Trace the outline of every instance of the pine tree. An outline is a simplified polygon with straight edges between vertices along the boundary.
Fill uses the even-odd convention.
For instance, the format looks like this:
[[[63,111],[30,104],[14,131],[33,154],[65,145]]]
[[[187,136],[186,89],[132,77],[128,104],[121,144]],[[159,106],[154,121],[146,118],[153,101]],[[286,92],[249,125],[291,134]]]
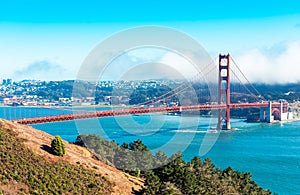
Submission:
[[[142,192],[142,194],[153,195],[154,195],[158,194],[161,184],[161,182],[158,176],[156,175],[155,174],[152,170],[148,171],[147,170],[146,175],[145,186]]]
[[[66,153],[65,146],[60,136],[54,136],[56,137],[52,140],[51,145],[53,153],[58,156],[64,156]]]
[[[163,182],[160,189],[159,194],[166,195],[181,195],[182,193],[173,183],[169,182]]]
[[[166,165],[168,162],[168,158],[162,151],[158,151],[155,155],[156,163],[156,167],[160,167]]]

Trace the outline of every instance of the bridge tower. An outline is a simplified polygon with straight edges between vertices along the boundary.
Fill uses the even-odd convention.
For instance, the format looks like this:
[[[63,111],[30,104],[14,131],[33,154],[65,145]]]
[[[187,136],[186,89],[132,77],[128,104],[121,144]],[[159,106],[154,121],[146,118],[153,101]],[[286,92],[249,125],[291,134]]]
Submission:
[[[226,104],[225,114],[223,109],[219,109],[218,112],[218,122],[217,129],[220,129],[227,130],[231,129],[230,122],[230,54],[225,55],[219,54],[219,71],[218,92],[218,104]],[[225,122],[224,124],[222,123]]]

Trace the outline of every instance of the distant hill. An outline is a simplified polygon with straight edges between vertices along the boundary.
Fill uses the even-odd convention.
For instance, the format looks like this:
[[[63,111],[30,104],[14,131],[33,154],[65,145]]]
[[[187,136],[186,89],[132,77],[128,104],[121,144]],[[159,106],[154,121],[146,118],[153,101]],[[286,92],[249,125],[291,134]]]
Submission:
[[[115,104],[136,104],[143,103],[148,100],[153,99],[167,93],[171,95],[175,92],[171,90],[181,86],[184,81],[170,81],[164,80],[142,81],[119,81],[117,82],[103,81],[99,83],[94,82],[82,81],[67,80],[65,81],[36,81],[28,82],[26,81],[13,83],[13,85],[9,87],[4,87],[3,93],[0,97],[0,101],[3,101],[3,98],[10,97],[15,95],[23,98],[39,100],[45,102],[52,102],[59,101],[60,98],[72,98],[70,97],[81,98],[94,97],[95,103],[108,103],[109,101]],[[267,100],[272,100],[285,99],[290,102],[296,100],[300,101],[300,83],[273,84],[253,83],[253,84],[244,84],[254,95],[258,96],[257,92],[251,87],[254,86],[261,95]],[[200,98],[198,98],[199,103],[203,103],[217,101],[216,97],[212,97],[209,95],[211,91],[210,90],[217,90],[217,85],[209,85],[214,88],[209,90],[206,84],[197,82],[192,84],[193,90],[185,90],[184,96],[189,97],[194,97],[194,91]],[[257,101],[257,99],[249,95],[248,91],[243,88],[240,83],[231,83],[231,92],[236,95],[231,97],[231,102],[245,101],[250,102]],[[169,103],[179,101],[182,97],[175,95],[166,102]],[[60,103],[68,105],[66,102]],[[112,96],[117,96],[117,98],[111,97]]]
[[[0,119],[0,194],[131,194],[132,189],[139,190],[143,184],[142,180],[131,176],[92,158],[94,155],[85,148],[65,142],[67,154],[63,157],[53,156],[49,151],[50,144],[53,136],[43,132],[24,125],[16,124]]]
[[[261,84],[255,83],[254,86],[261,94],[264,97],[268,100],[273,100],[284,99],[290,102],[295,101],[299,101],[300,99],[300,83],[296,83],[276,84]]]

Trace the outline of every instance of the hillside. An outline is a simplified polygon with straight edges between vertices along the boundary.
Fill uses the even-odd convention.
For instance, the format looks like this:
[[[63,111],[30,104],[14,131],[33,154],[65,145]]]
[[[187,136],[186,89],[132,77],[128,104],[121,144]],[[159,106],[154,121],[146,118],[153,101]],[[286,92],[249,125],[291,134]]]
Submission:
[[[0,194],[56,194],[99,194],[100,191],[103,194],[132,194],[132,189],[139,190],[143,184],[142,180],[131,176],[92,158],[93,154],[85,148],[65,142],[66,150],[66,155],[62,157],[55,156],[48,152],[52,138],[54,137],[44,132],[37,130],[27,126],[16,124],[0,119],[0,152],[1,158],[0,165],[1,169],[0,188]]]
[[[131,143],[119,145],[112,141],[105,140],[95,135],[82,135],[77,137],[76,144],[64,142],[66,149],[66,155],[63,157],[54,156],[50,151],[50,143],[54,137],[42,131],[37,130],[25,125],[21,125],[0,119],[0,195],[3,194],[132,194],[136,192],[147,194],[260,194],[271,194],[270,190],[264,190],[253,181],[250,173],[245,173],[234,170],[230,167],[224,170],[220,170],[208,158],[203,161],[199,158],[195,157],[189,162],[184,161],[180,152],[173,155],[169,158],[161,152],[153,155],[151,153],[141,140],[137,140]],[[132,176],[105,164],[103,162],[107,162],[125,171],[129,168],[138,168],[136,169],[131,169],[133,174],[141,175],[144,180]],[[89,145],[94,153],[90,152],[87,148],[80,146],[80,145]],[[150,171],[147,167],[157,167]],[[102,161],[96,160],[94,154]]]
[[[96,135],[81,135],[77,137],[75,144],[84,145],[90,148],[101,161],[112,164],[122,170],[129,172],[134,175],[139,175],[145,178],[144,188],[140,192],[144,194],[154,195],[159,194],[183,194],[187,195],[204,194],[213,194],[217,195],[222,194],[254,194],[269,195],[273,194],[269,190],[261,188],[252,178],[251,173],[246,173],[234,170],[230,166],[223,170],[215,166],[209,158],[203,160],[196,156],[189,162],[184,161],[181,152],[177,152],[168,158],[162,151],[158,151],[154,156],[150,151],[147,146],[142,143],[139,139],[129,143],[118,144],[114,141],[108,141]]]

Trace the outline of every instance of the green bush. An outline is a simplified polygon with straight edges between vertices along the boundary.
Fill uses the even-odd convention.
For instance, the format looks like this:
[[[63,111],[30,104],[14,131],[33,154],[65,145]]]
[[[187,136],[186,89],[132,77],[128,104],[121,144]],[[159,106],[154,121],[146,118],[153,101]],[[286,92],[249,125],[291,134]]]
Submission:
[[[65,146],[60,136],[56,136],[52,141],[51,144],[52,150],[55,155],[60,156],[64,156],[66,154],[65,147]]]

